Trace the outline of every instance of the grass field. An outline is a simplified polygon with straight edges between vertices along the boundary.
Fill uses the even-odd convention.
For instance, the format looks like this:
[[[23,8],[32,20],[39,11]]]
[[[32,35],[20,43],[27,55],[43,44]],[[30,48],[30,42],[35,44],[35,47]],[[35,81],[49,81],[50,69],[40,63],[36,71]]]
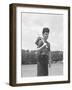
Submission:
[[[33,77],[37,76],[37,64],[33,64],[29,65],[22,65],[21,68],[21,76],[24,77]],[[51,66],[52,67],[48,68],[49,74],[49,76],[58,75],[63,75],[63,63],[62,62],[59,62],[51,64]]]

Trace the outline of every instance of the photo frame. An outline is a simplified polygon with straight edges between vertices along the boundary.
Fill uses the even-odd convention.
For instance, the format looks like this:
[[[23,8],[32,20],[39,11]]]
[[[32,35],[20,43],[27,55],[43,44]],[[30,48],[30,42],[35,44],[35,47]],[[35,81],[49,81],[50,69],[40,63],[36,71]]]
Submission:
[[[9,20],[10,28],[10,48],[10,58],[9,65],[10,69],[9,70],[9,84],[12,86],[25,86],[38,85],[55,84],[66,83],[70,83],[70,7],[65,6],[61,6],[43,5],[30,4],[26,4],[12,3],[14,4],[10,4],[9,8],[10,16],[10,22]],[[37,74],[39,68],[37,68],[37,63],[38,58],[35,58],[37,54],[37,49],[34,44],[35,40],[42,32],[42,30],[44,27],[48,27],[50,30],[49,40],[51,44],[51,59],[52,59],[51,63],[52,65],[50,69],[48,67],[49,73],[49,75],[45,76],[38,77]],[[24,56],[29,55],[26,57]],[[41,67],[41,66],[42,65],[38,66]]]

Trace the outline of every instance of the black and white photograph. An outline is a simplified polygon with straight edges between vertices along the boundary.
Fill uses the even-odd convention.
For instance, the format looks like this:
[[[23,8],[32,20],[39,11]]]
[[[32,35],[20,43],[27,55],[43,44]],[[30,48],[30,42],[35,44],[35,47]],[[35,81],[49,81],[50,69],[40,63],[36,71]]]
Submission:
[[[32,83],[41,84],[45,82],[46,83],[69,82],[70,78],[70,71],[69,73],[70,65],[70,56],[69,58],[70,52],[70,46],[69,48],[70,42],[69,43],[70,37],[69,38],[70,33],[70,25],[69,27],[70,19],[70,11],[69,13],[70,8],[68,7],[48,6],[30,5],[16,4],[14,8],[15,8],[16,21],[14,22],[16,25],[16,60],[15,65],[16,63],[16,73],[15,75],[16,79],[15,83],[20,84],[25,84],[25,86],[28,82],[28,84]]]
[[[22,33],[21,31],[22,35],[21,34],[22,38],[22,53],[21,51],[22,55],[21,59],[22,61],[21,72],[21,76],[23,77],[27,77],[44,76],[61,75],[63,75],[63,53],[64,49],[63,40],[64,40],[63,33],[63,14],[57,14],[45,13],[47,14],[39,13],[22,13]]]

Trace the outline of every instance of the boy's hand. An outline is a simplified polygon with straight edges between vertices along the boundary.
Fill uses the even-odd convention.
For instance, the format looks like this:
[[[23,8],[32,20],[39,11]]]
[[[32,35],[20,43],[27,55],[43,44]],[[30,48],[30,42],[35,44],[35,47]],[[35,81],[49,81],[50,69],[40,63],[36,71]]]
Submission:
[[[49,61],[49,69],[51,66],[51,61]]]

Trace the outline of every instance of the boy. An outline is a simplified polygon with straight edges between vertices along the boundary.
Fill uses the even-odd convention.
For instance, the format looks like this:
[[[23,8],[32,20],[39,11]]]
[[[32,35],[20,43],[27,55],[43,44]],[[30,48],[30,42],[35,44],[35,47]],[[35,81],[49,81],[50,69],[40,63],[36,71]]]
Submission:
[[[47,40],[49,35],[49,28],[43,28],[43,32],[42,33],[43,38],[42,37],[38,37],[38,38],[35,43],[37,45],[37,49],[38,49],[37,74],[38,76],[47,76],[48,75],[48,63],[49,63],[49,66],[50,66],[50,62],[51,62],[50,43],[49,42],[47,42]],[[49,62],[48,62],[49,61]]]

